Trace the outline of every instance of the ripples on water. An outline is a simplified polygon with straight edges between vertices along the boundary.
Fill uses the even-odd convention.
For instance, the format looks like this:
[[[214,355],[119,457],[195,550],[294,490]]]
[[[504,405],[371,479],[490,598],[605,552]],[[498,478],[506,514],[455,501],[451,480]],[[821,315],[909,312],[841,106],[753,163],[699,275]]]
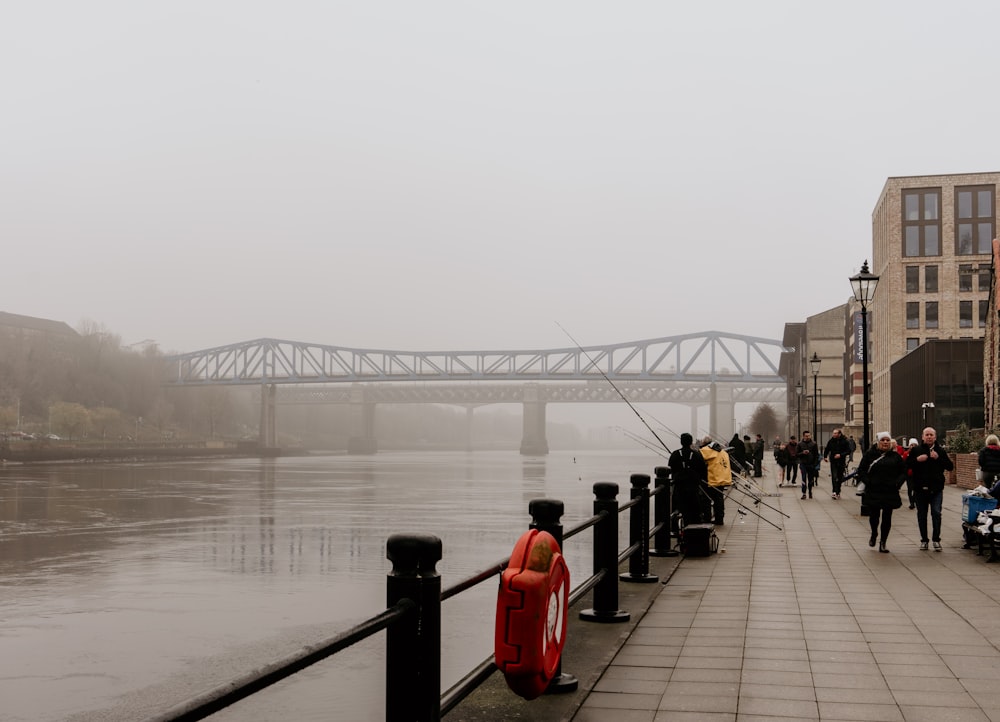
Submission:
[[[651,453],[555,452],[546,457],[524,458],[515,452],[427,453],[343,456],[117,465],[91,464],[0,468],[0,715],[5,720],[133,720],[154,713],[308,645],[333,636],[385,607],[385,540],[393,533],[431,533],[443,539],[442,582],[445,588],[505,557],[528,523],[527,504],[537,497],[564,500],[566,528],[591,515],[595,481],[617,481],[622,502],[627,500],[630,473],[651,473],[662,460]],[[213,718],[221,720],[267,720],[291,716],[298,720],[383,720],[383,634],[360,647],[344,652]],[[447,688],[492,652],[496,585],[489,581],[444,603],[442,682]],[[566,556],[575,580],[589,576],[591,556],[587,532],[567,542]]]

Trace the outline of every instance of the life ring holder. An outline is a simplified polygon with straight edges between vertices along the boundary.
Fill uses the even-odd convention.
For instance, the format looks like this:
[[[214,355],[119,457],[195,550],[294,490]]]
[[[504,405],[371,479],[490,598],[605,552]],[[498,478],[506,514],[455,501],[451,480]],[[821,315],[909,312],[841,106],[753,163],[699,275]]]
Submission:
[[[513,691],[528,700],[535,699],[544,692],[557,672],[566,639],[570,582],[569,571],[555,538],[547,532],[533,529],[523,534],[515,544],[508,566],[502,573],[498,595],[495,631],[495,662]]]

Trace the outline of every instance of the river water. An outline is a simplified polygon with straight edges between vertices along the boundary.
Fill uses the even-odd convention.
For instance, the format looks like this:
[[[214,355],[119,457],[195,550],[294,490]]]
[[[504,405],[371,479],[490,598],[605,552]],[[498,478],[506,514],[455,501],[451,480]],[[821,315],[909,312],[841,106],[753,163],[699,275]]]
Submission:
[[[515,452],[420,452],[159,463],[0,466],[0,719],[7,721],[138,720],[160,712],[195,695],[339,633],[385,608],[386,540],[393,533],[431,533],[443,539],[442,582],[444,588],[505,558],[529,522],[528,501],[544,497],[564,500],[566,528],[592,515],[594,482],[618,482],[620,503],[628,500],[630,473],[649,473],[664,460],[649,451],[626,452],[555,452],[545,457],[523,457]],[[213,720],[384,720],[384,634],[380,634],[214,716]],[[492,653],[496,584],[488,582],[445,602],[442,612],[442,684],[446,689]],[[565,553],[575,584],[591,574],[590,533],[568,540]]]

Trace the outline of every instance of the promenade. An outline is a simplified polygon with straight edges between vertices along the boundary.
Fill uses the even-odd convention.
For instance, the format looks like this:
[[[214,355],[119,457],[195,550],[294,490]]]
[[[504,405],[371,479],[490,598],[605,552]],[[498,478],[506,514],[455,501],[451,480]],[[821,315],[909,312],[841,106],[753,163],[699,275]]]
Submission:
[[[563,667],[581,679],[579,692],[527,702],[495,690],[492,708],[459,707],[445,719],[571,720],[575,722],[687,722],[773,720],[983,721],[1000,719],[1000,564],[986,564],[986,557],[961,547],[961,488],[945,488],[941,552],[920,551],[915,514],[905,506],[895,512],[886,555],[868,546],[870,527],[852,487],[845,487],[842,500],[832,500],[826,465],[813,499],[802,500],[797,489],[776,487],[772,472],[759,481],[766,492],[782,495],[763,497],[761,506],[734,490],[727,501],[726,525],[718,528],[720,552],[707,558],[654,559],[660,585],[622,585],[621,607],[634,615],[630,625],[573,624]],[[736,500],[749,505],[781,527],[780,531],[751,514],[738,517]],[[763,505],[768,504],[791,516],[787,519]]]

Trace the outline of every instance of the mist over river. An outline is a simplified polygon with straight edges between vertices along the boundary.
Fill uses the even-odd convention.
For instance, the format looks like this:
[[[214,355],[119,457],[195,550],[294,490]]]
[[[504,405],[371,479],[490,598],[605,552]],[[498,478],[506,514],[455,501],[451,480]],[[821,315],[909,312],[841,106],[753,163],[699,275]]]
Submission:
[[[545,457],[523,457],[515,452],[386,452],[371,456],[326,456],[124,464],[68,464],[0,467],[0,719],[7,721],[136,720],[152,715],[269,662],[333,636],[385,608],[386,540],[392,533],[431,533],[443,539],[443,558],[438,567],[444,588],[509,555],[516,538],[528,527],[528,501],[544,497],[564,500],[567,528],[592,514],[594,482],[618,482],[620,503],[628,500],[630,473],[650,473],[665,460],[639,448],[634,452],[555,452]],[[383,720],[384,633],[214,716],[212,720]],[[492,652],[496,583],[488,582],[443,603],[442,682],[446,689]],[[583,533],[567,542],[566,555],[575,584],[591,574],[590,533]]]

